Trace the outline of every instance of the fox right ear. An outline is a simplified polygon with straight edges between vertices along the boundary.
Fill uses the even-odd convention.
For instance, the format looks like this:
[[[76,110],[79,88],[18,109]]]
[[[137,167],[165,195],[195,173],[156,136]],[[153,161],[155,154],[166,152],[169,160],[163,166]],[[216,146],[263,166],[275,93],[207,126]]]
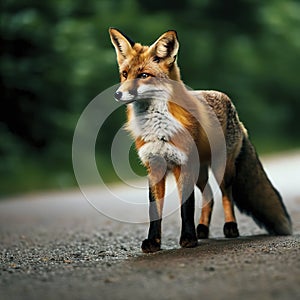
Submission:
[[[133,47],[135,43],[129,38],[118,30],[114,28],[110,28],[109,31],[110,36],[112,44],[114,45],[117,56],[118,63],[119,65],[130,55],[132,48]]]
[[[179,47],[179,44],[176,31],[172,30],[169,30],[159,37],[159,38],[151,47],[153,53],[158,61],[160,60],[164,60],[170,65],[172,65],[176,60],[177,55]]]

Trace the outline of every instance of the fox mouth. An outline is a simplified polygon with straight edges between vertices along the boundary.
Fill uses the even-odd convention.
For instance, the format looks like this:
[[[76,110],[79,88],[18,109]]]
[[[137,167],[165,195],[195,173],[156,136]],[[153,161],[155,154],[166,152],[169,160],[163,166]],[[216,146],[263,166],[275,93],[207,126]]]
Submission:
[[[115,100],[120,103],[126,104],[126,105],[134,102],[138,100],[136,99],[135,98],[126,100],[118,99],[115,97]]]

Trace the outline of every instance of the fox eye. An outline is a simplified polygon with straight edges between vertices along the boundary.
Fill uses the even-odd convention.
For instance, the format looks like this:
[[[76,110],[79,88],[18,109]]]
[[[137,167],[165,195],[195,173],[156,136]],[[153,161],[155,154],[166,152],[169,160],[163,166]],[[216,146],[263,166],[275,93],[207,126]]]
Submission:
[[[122,74],[122,75],[125,79],[129,76],[128,75],[127,71],[123,71]]]
[[[137,78],[145,79],[149,77],[150,76],[152,76],[150,74],[146,73],[142,73],[138,75]]]

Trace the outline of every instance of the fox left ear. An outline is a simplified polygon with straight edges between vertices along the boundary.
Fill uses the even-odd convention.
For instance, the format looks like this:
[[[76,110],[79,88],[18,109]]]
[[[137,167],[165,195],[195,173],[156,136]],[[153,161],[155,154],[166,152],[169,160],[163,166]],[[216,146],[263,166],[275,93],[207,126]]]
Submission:
[[[134,46],[135,42],[134,42],[119,30],[114,28],[110,28],[109,31],[110,36],[112,44],[114,45],[117,56],[118,63],[120,66],[125,59],[131,55],[132,47]]]
[[[179,47],[179,44],[176,31],[172,30],[166,32],[162,35],[159,38],[151,47],[156,60],[166,60],[167,64],[172,64],[175,62],[177,55]]]

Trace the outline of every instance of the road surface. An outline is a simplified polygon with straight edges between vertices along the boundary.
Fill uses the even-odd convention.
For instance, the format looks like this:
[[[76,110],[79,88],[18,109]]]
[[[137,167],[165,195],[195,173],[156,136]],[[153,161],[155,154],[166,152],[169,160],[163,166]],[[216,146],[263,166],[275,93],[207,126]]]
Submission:
[[[251,219],[238,213],[237,216],[241,237],[237,239],[225,239],[222,235],[223,217],[220,203],[217,203],[213,215],[210,239],[200,242],[198,247],[191,249],[181,249],[178,245],[180,222],[178,209],[164,218],[162,251],[152,254],[143,254],[140,250],[140,244],[147,234],[148,224],[121,222],[99,213],[85,198],[79,190],[68,192],[29,195],[0,201],[0,249],[1,253],[0,270],[0,298],[5,300],[16,299],[145,299],[300,299],[300,152],[281,156],[267,157],[263,161],[268,173],[276,187],[280,190],[293,221],[294,229],[294,236],[280,237],[267,236],[264,230],[259,229]],[[115,218],[141,220],[140,209],[135,210],[109,211],[113,196],[102,188],[89,188],[87,192],[104,202],[104,212],[115,214]],[[112,188],[115,194],[125,193],[131,197],[147,197],[144,189],[138,189],[136,193],[130,192],[125,184]]]

